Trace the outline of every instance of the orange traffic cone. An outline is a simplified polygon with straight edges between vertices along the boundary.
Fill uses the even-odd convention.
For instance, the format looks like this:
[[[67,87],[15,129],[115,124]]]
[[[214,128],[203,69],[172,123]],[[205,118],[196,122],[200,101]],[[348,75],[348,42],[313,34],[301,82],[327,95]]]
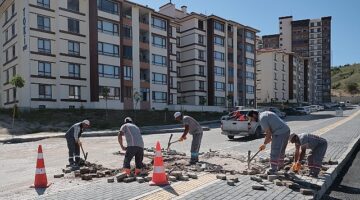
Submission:
[[[156,145],[156,150],[154,160],[154,166],[152,179],[153,180],[148,183],[152,186],[155,185],[167,185],[169,184],[167,178],[166,173],[165,175],[165,170],[163,162],[162,154],[160,145],[159,140]]]
[[[52,184],[48,184],[47,180],[47,176],[45,170],[45,166],[43,156],[42,147],[43,146],[39,145],[38,150],[38,154],[36,166],[35,178],[34,185],[31,187],[38,188],[46,188],[50,186]]]

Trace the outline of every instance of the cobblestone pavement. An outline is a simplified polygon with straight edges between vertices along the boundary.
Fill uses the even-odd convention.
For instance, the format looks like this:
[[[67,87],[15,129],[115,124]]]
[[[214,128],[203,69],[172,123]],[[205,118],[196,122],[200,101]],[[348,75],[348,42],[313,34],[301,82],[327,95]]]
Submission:
[[[37,198],[40,194],[44,194],[40,198],[65,199],[75,194],[76,199],[120,199],[124,199],[133,198],[151,191],[158,190],[158,187],[151,187],[146,184],[129,183],[131,184],[118,183],[110,184],[106,183],[106,179],[97,181],[86,182],[68,179],[52,179],[53,175],[60,172],[61,167],[65,165],[67,157],[66,142],[60,138],[55,138],[34,142],[6,145],[0,144],[0,153],[6,162],[0,162],[0,199],[26,199]],[[263,141],[263,139],[240,138],[232,141],[220,134],[219,125],[212,125],[212,129],[204,133],[202,144],[201,151],[216,150],[222,150],[233,154],[240,153],[245,153],[249,150],[255,151]],[[123,157],[114,155],[113,153],[120,150],[116,137],[102,137],[100,138],[84,138],[83,143],[89,153],[89,157],[90,161],[102,164],[106,167],[114,168],[121,167]],[[323,111],[308,116],[292,117],[287,118],[288,123],[293,132],[312,132],[335,123],[346,117],[333,117],[334,111]],[[45,163],[49,181],[55,183],[45,191],[36,191],[27,187],[33,183],[37,144],[43,144]],[[357,118],[337,128],[336,129],[335,135],[329,133],[323,134],[326,138],[333,141],[332,145],[338,149],[329,149],[328,154],[333,154],[336,159],[340,154],[339,152],[344,150],[348,141],[357,134],[356,131],[346,131],[357,126],[351,125],[349,127],[343,128],[354,121],[359,122],[359,116]],[[158,139],[164,146],[167,143],[169,134],[155,134],[153,135],[144,135],[145,147],[153,147]],[[184,142],[172,145],[172,148],[178,151],[188,153],[191,139]],[[344,110],[344,116],[349,116],[360,109]],[[281,187],[281,194],[288,192],[288,197],[298,195]],[[232,191],[234,190],[229,188],[237,188],[242,187],[238,185],[225,189]],[[273,193],[275,189],[270,188],[266,192]],[[174,138],[180,137],[181,133],[175,133]],[[210,185],[198,191],[201,191],[208,187],[213,187]],[[221,182],[220,185],[228,186]]]

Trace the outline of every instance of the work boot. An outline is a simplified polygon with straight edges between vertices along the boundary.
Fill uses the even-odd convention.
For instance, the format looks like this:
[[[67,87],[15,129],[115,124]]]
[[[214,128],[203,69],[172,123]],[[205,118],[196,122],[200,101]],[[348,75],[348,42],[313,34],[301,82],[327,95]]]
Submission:
[[[276,174],[276,170],[270,168],[266,170],[265,174],[270,175],[275,175]]]
[[[130,176],[131,174],[131,169],[125,168],[124,167],[123,172],[125,172],[127,176]]]
[[[135,176],[137,176],[141,174],[141,169],[135,169]]]

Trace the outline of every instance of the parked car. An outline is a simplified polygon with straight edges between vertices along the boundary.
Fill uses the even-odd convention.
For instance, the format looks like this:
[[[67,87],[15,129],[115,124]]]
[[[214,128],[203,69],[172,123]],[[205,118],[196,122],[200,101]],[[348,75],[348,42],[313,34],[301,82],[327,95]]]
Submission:
[[[346,107],[346,106],[345,102],[339,102],[339,107]]]
[[[299,111],[294,108],[289,107],[291,108],[286,108],[281,110],[281,111],[286,113],[286,115],[304,115],[305,113]]]
[[[323,105],[319,105],[319,111],[321,111],[325,110],[324,106]]]
[[[308,106],[310,110],[310,112],[317,112],[318,110],[318,106],[316,105],[312,105]]]
[[[221,134],[225,135],[230,139],[234,139],[235,136],[252,136],[255,138],[260,138],[263,132],[262,130],[259,122],[249,122],[248,119],[239,121],[235,118],[228,117],[228,118],[221,120]],[[245,115],[251,110],[249,109],[245,110],[241,110],[240,112],[246,113]]]
[[[270,111],[274,113],[281,118],[285,118],[286,117],[286,113],[279,110],[278,108],[274,107],[268,107],[264,108],[264,111]]]
[[[303,114],[307,115],[311,113],[310,110],[305,107],[299,107],[295,108],[295,109]]]

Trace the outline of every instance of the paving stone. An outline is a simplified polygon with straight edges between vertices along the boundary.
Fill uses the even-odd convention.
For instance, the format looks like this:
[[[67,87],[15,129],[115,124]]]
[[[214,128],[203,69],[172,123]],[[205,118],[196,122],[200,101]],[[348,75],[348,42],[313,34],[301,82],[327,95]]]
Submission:
[[[262,182],[263,181],[262,178],[255,176],[251,176],[250,179],[251,180],[258,182]]]
[[[107,181],[109,183],[114,183],[114,178],[108,178]]]
[[[54,178],[60,178],[64,177],[64,174],[58,174],[54,175]]]
[[[225,180],[227,179],[226,175],[220,174],[216,175],[217,180],[218,179]]]
[[[144,178],[146,182],[148,182],[152,180],[152,177],[150,176],[148,176]]]
[[[91,180],[92,180],[92,176],[88,174],[83,174],[82,176],[81,174],[81,179],[84,180],[88,181]]]
[[[66,174],[71,173],[71,169],[67,168],[68,169],[63,169],[63,172]]]
[[[182,172],[180,171],[174,171],[170,173],[171,176],[175,176],[179,181],[182,176]]]
[[[259,177],[263,179],[266,179],[267,181],[268,175],[266,174],[259,174]]]
[[[267,177],[268,181],[270,181],[271,182],[278,178],[278,176],[276,175],[268,175],[268,179]]]
[[[127,179],[127,174],[125,172],[121,172],[123,173],[118,173],[120,174],[116,175],[117,182],[122,182],[126,177]]]
[[[123,182],[128,183],[135,181],[137,179],[134,177],[127,177],[129,178],[125,178],[124,177]]]
[[[178,179],[174,176],[169,176],[168,179],[169,181],[174,182]]]
[[[264,185],[270,185],[274,183],[271,182],[266,180],[264,181],[259,183],[259,184]]]
[[[314,195],[314,191],[310,189],[301,188],[300,191],[301,194],[306,195]]]
[[[142,177],[136,177],[136,181],[139,183],[144,183],[145,181],[146,180]]]
[[[197,174],[193,173],[188,173],[189,178],[195,179],[199,179],[198,178]]]
[[[92,174],[97,172],[97,169],[94,167],[90,167],[89,169],[89,173],[93,173]]]
[[[235,176],[231,176],[227,179],[234,181],[236,183],[240,182],[239,181],[239,178]]]
[[[74,171],[74,176],[77,177],[81,177],[81,174],[79,170],[75,170],[77,171]]]
[[[95,173],[90,173],[92,174],[88,174],[93,178],[97,178],[99,176]]]
[[[80,168],[80,173],[82,174],[86,174],[90,173],[90,169],[87,167],[82,167],[84,168]]]
[[[97,172],[96,175],[97,173],[97,178],[100,178],[105,177],[105,173],[103,172]]]
[[[185,176],[187,175],[181,177],[181,181],[189,181],[189,176]]]
[[[106,175],[111,175],[111,171],[109,170],[105,170],[103,173]]]
[[[231,186],[235,186],[235,182],[231,180],[229,180],[228,179],[227,184]]]
[[[265,187],[263,185],[255,184],[256,185],[252,185],[252,189],[257,190],[265,190]]]
[[[278,186],[283,186],[283,182],[280,180],[277,179],[273,181],[274,184]]]

